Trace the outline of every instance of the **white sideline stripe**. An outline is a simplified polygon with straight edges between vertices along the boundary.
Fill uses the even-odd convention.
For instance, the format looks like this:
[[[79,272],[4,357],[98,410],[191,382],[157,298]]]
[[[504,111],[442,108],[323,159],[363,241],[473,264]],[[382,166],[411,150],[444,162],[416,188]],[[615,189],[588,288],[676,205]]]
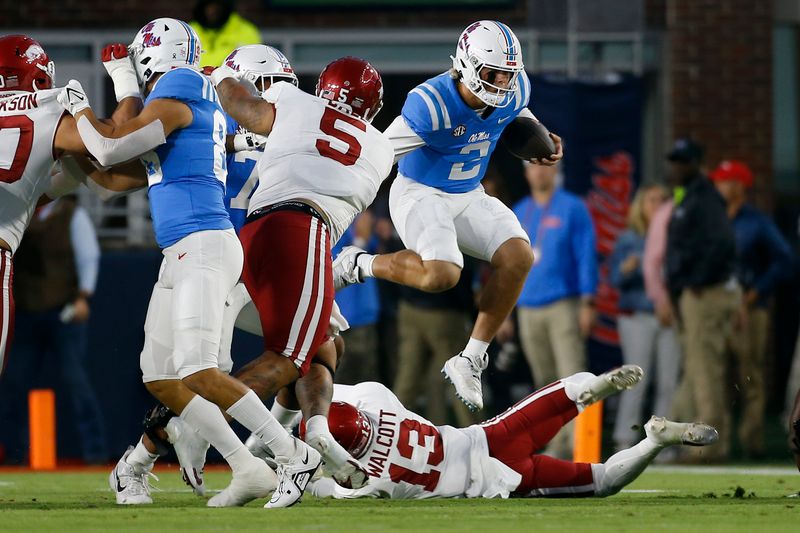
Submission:
[[[305,337],[297,358],[297,361],[302,365],[306,358],[311,344],[315,336],[316,329],[319,323],[324,296],[325,269],[325,254],[326,248],[325,243],[327,238],[325,225],[322,224],[319,239],[316,245],[319,249],[318,260],[319,264],[318,279],[318,286],[317,295],[311,320],[306,331]]]
[[[419,95],[423,100],[427,106],[430,113],[431,117],[432,130],[439,130],[439,122],[438,115],[432,100],[426,93],[418,88],[414,88],[411,92]]]
[[[579,486],[556,487],[550,488],[538,488],[530,491],[530,495],[543,495],[566,494],[580,494],[595,491],[595,486],[593,482],[585,485]]]
[[[441,95],[438,90],[429,84],[423,82],[422,86],[428,89],[433,95],[436,99],[442,111],[443,116],[444,128],[449,129],[451,128],[451,123],[449,115],[443,99]]]
[[[291,358],[298,340],[298,336],[311,298],[311,287],[309,283],[313,283],[313,274],[315,258],[314,250],[318,222],[315,217],[311,217],[311,224],[309,234],[307,258],[303,287],[297,309],[293,319],[289,337],[287,344],[282,353]],[[306,287],[310,288],[306,291]]]
[[[648,467],[647,472],[651,473],[674,474],[727,474],[773,476],[782,476],[797,475],[797,469],[788,467],[769,467],[705,466],[675,465],[658,465]]]

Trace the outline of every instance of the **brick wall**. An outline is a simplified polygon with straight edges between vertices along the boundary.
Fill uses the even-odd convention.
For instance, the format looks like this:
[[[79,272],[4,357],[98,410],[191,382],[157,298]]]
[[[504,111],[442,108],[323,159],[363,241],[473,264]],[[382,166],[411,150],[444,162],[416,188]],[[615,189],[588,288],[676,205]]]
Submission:
[[[263,0],[240,0],[237,4],[239,13],[263,28],[320,27],[460,27],[479,19],[493,18],[503,20],[513,27],[524,25],[526,20],[527,0],[517,0],[512,7],[501,9],[435,9],[431,8],[355,10],[315,9],[296,10],[265,8]],[[139,28],[152,18],[161,17],[190,18],[195,1],[155,0],[48,0],[0,0],[0,28],[27,28],[36,27],[59,28],[81,28],[93,25],[100,28]]]
[[[670,0],[666,5],[666,20],[671,58],[671,84],[670,88],[673,134],[677,136],[690,135],[707,146],[707,164],[715,165],[723,158],[738,158],[746,161],[753,167],[758,179],[756,187],[757,201],[765,207],[771,203],[772,177],[772,0]]]

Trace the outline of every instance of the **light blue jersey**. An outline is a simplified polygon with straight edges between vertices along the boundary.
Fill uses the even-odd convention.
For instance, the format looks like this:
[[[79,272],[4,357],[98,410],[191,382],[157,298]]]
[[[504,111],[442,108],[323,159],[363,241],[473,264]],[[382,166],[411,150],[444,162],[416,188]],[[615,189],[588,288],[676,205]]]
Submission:
[[[145,105],[156,99],[164,98],[177,100],[187,105],[192,110],[193,120],[189,126],[173,131],[166,139],[166,143],[140,157],[148,174],[150,207],[157,244],[162,248],[170,246],[187,235],[198,231],[231,229],[232,225],[224,204],[226,173],[225,146],[225,117],[214,88],[206,77],[190,68],[178,68],[162,75],[145,101]]]
[[[232,223],[237,234],[246,221],[249,200],[258,184],[258,173],[256,164],[263,151],[263,147],[256,150],[252,150],[229,153],[227,157],[227,166],[228,170],[225,196],[224,201]],[[231,117],[227,115],[227,134],[232,135],[246,131]]]
[[[528,104],[530,93],[530,81],[524,72],[519,74],[516,91],[507,95],[508,105],[496,108],[484,118],[466,104],[458,93],[457,82],[450,77],[448,71],[423,83],[410,91],[402,110],[402,116],[408,125],[426,144],[400,159],[398,167],[401,174],[416,181],[449,193],[463,193],[477,188],[486,171],[490,157],[503,130]]]

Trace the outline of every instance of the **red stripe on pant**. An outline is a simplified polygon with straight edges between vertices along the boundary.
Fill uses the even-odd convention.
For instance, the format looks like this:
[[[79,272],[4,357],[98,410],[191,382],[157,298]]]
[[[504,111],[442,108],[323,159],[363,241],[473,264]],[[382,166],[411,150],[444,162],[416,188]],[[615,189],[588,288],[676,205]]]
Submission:
[[[326,339],[334,295],[330,243],[323,222],[305,213],[287,210],[274,212],[244,225],[239,235],[244,249],[243,281],[259,313],[264,335],[264,346],[266,350],[289,357],[297,365],[301,375],[304,375],[319,347]]]
[[[0,284],[2,292],[2,304],[0,304],[0,375],[5,369],[8,361],[8,357],[13,340],[15,307],[13,296],[13,265],[11,252],[7,250],[2,250],[0,254]]]
[[[538,490],[547,493],[546,489],[580,488],[585,492],[555,491],[553,495],[566,496],[586,493],[584,488],[592,483],[591,466],[587,463],[575,463],[535,454],[539,450],[543,449],[562,427],[578,414],[576,404],[566,396],[563,383],[559,381],[542,388],[516,403],[503,413],[481,424],[485,432],[490,454],[520,474],[523,478],[515,493],[527,495]]]

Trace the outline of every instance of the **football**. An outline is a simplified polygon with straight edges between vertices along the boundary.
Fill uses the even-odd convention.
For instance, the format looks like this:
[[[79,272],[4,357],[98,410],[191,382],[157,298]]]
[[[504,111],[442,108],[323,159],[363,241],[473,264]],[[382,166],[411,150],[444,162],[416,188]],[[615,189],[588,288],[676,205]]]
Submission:
[[[510,122],[501,135],[500,140],[509,152],[520,159],[529,160],[551,157],[556,151],[556,146],[547,129],[543,124],[529,117],[517,117]]]

